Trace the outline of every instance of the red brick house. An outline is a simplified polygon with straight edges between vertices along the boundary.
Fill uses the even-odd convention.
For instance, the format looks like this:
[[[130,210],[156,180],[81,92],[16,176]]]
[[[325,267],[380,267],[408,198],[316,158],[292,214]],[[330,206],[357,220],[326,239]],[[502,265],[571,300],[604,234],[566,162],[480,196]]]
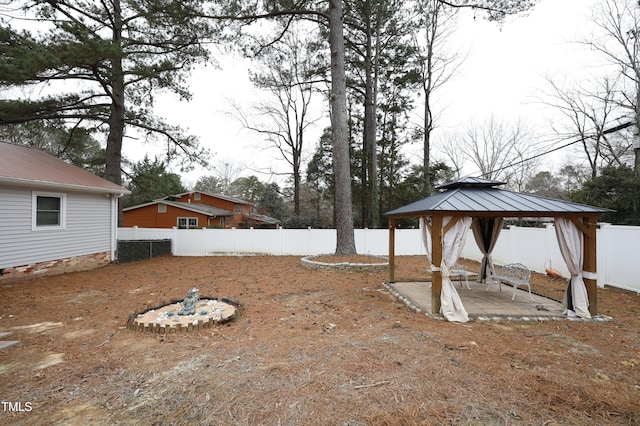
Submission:
[[[173,195],[147,203],[123,209],[124,227],[130,227],[137,226],[143,228],[168,228],[177,227],[182,229],[207,227],[214,228],[274,228],[278,226],[279,221],[268,216],[256,214],[254,205],[244,200],[223,195],[194,191],[181,194]]]

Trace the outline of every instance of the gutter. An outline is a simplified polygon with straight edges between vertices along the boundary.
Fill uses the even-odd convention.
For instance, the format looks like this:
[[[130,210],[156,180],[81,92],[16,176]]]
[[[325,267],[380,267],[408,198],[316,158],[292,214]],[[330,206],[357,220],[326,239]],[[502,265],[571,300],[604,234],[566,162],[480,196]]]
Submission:
[[[59,190],[63,189],[87,192],[110,194],[117,194],[118,198],[126,194],[131,194],[129,190],[123,188],[119,189],[115,188],[98,187],[81,185],[76,184],[62,183],[15,178],[1,177],[0,175],[0,184],[5,184],[13,186],[19,186],[24,187],[24,186]]]
[[[110,220],[111,224],[110,241],[110,259],[112,263],[116,260],[117,244],[118,215],[118,200],[125,194],[119,193],[121,194],[112,194],[108,195],[111,199],[111,211]]]

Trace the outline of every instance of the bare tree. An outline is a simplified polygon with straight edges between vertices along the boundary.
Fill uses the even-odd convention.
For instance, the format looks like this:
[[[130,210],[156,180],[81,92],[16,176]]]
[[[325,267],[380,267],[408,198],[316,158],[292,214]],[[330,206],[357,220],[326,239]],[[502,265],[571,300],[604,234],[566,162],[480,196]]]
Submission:
[[[451,79],[461,64],[464,58],[457,52],[451,50],[448,46],[449,37],[453,33],[456,22],[456,11],[438,0],[419,0],[417,6],[419,31],[415,35],[415,42],[418,47],[418,60],[421,72],[422,90],[424,97],[424,105],[421,128],[423,136],[423,155],[422,174],[424,182],[424,189],[425,195],[429,193],[431,189],[430,175],[431,147],[432,134],[436,125],[437,114],[434,109],[434,95],[437,90]]]
[[[456,136],[452,134],[448,134],[444,139],[448,142],[438,147],[441,153],[452,166],[452,170],[454,174],[455,179],[461,178],[461,174],[466,160],[466,156],[461,145],[456,142]]]
[[[531,132],[520,120],[511,125],[507,124],[492,115],[489,119],[482,123],[471,122],[455,139],[455,143],[461,147],[467,159],[477,167],[483,177],[488,179],[501,180],[513,187],[521,186],[525,180],[524,174],[531,174],[531,167],[526,160],[534,156]]]
[[[214,162],[213,170],[215,175],[219,180],[221,182],[223,193],[228,194],[231,185],[235,180],[239,178],[243,170],[242,166],[228,159],[224,158],[218,157]]]
[[[625,156],[631,151],[630,143],[608,132],[608,129],[619,123],[618,119],[624,114],[618,101],[619,91],[617,81],[606,77],[596,82],[594,88],[590,89],[585,88],[587,82],[572,88],[566,88],[560,83],[546,78],[551,88],[551,93],[546,94],[544,103],[554,107],[562,113],[569,123],[563,128],[555,128],[555,132],[566,138],[575,139],[580,143],[585,154],[591,171],[591,179],[595,178],[599,169],[604,166],[611,165],[623,165]]]
[[[594,38],[587,43],[592,48],[604,54],[612,64],[617,65],[622,85],[627,89],[621,92],[619,100],[621,106],[628,111],[630,120],[634,123],[635,132],[634,156],[635,154],[634,168],[636,177],[640,179],[640,3],[636,0],[603,0],[599,5],[594,15],[594,21],[599,29],[603,32],[604,37]]]
[[[269,143],[270,147],[276,149],[280,157],[288,163],[293,184],[294,214],[300,215],[301,166],[303,161],[304,141],[307,130],[322,118],[322,114],[312,115],[310,111],[314,90],[315,55],[318,49],[317,36],[309,27],[299,23],[291,26],[290,31],[277,43],[271,46],[258,57],[259,70],[250,74],[250,78],[253,83],[268,94],[268,98],[257,103],[254,107],[250,117],[244,114],[236,107],[236,116],[244,127],[261,135]]]

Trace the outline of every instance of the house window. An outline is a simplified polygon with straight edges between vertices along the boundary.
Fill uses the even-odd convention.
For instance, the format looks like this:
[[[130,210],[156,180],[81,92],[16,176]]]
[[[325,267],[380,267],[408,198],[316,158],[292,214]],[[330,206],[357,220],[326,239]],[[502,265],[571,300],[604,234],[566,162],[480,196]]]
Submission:
[[[201,199],[201,194],[196,192],[195,194],[194,192],[194,200],[196,201],[200,201]]]
[[[61,229],[65,227],[65,220],[66,198],[64,194],[32,192],[32,229]]]
[[[158,204],[158,213],[166,213],[167,211],[167,205],[165,204]]]
[[[178,218],[178,222],[177,224],[179,229],[184,229],[197,228],[198,226],[198,218],[196,217],[180,217]]]

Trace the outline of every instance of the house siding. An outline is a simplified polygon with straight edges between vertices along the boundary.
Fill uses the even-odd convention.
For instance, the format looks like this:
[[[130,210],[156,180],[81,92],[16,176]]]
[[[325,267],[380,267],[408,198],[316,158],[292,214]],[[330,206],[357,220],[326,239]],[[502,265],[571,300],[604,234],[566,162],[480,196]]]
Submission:
[[[110,229],[111,199],[104,194],[96,194],[73,192],[51,191],[66,194],[66,217],[64,229],[32,230],[32,190],[24,188],[0,187],[0,258],[0,269],[14,268],[19,266],[39,264],[61,259],[69,259],[97,254],[109,253],[111,249],[111,234]]]
[[[228,228],[237,227],[241,227],[246,224],[244,215],[247,215],[251,213],[253,208],[251,204],[235,202],[231,200],[227,200],[223,198],[214,197],[204,193],[200,193],[201,200],[195,200],[194,193],[191,193],[182,195],[177,201],[184,202],[189,202],[205,204],[211,206],[230,211],[235,213],[224,226]],[[219,226],[218,222],[212,226]]]
[[[137,226],[143,228],[171,228],[177,226],[177,217],[194,217],[198,218],[198,227],[204,227],[208,226],[208,217],[205,215],[167,205],[167,211],[164,213],[159,213],[157,203],[124,212],[124,227],[130,227]],[[218,224],[217,220],[216,222],[213,226]]]
[[[201,200],[195,200],[193,192],[192,194],[186,194],[181,196],[177,201],[184,202],[190,202],[204,204],[240,214],[250,214],[252,210],[252,205],[245,203],[238,203],[221,198],[213,197],[209,195],[201,193]],[[241,219],[233,220],[237,223],[239,223]]]
[[[168,210],[164,213],[158,213],[158,205],[163,201],[157,201],[151,204],[131,207],[124,212],[123,227],[160,228],[171,228],[177,226],[178,217],[198,218],[198,227],[227,228],[244,228],[263,225],[263,221],[248,217],[254,210],[253,205],[239,200],[227,199],[223,196],[217,197],[202,193],[193,192],[181,195],[174,199],[172,195],[172,201],[191,204],[195,210],[201,204],[234,213],[222,216],[210,217],[202,213],[198,213],[187,208],[182,208],[166,204]],[[201,194],[198,200],[194,194]],[[270,228],[275,226],[269,223]]]

